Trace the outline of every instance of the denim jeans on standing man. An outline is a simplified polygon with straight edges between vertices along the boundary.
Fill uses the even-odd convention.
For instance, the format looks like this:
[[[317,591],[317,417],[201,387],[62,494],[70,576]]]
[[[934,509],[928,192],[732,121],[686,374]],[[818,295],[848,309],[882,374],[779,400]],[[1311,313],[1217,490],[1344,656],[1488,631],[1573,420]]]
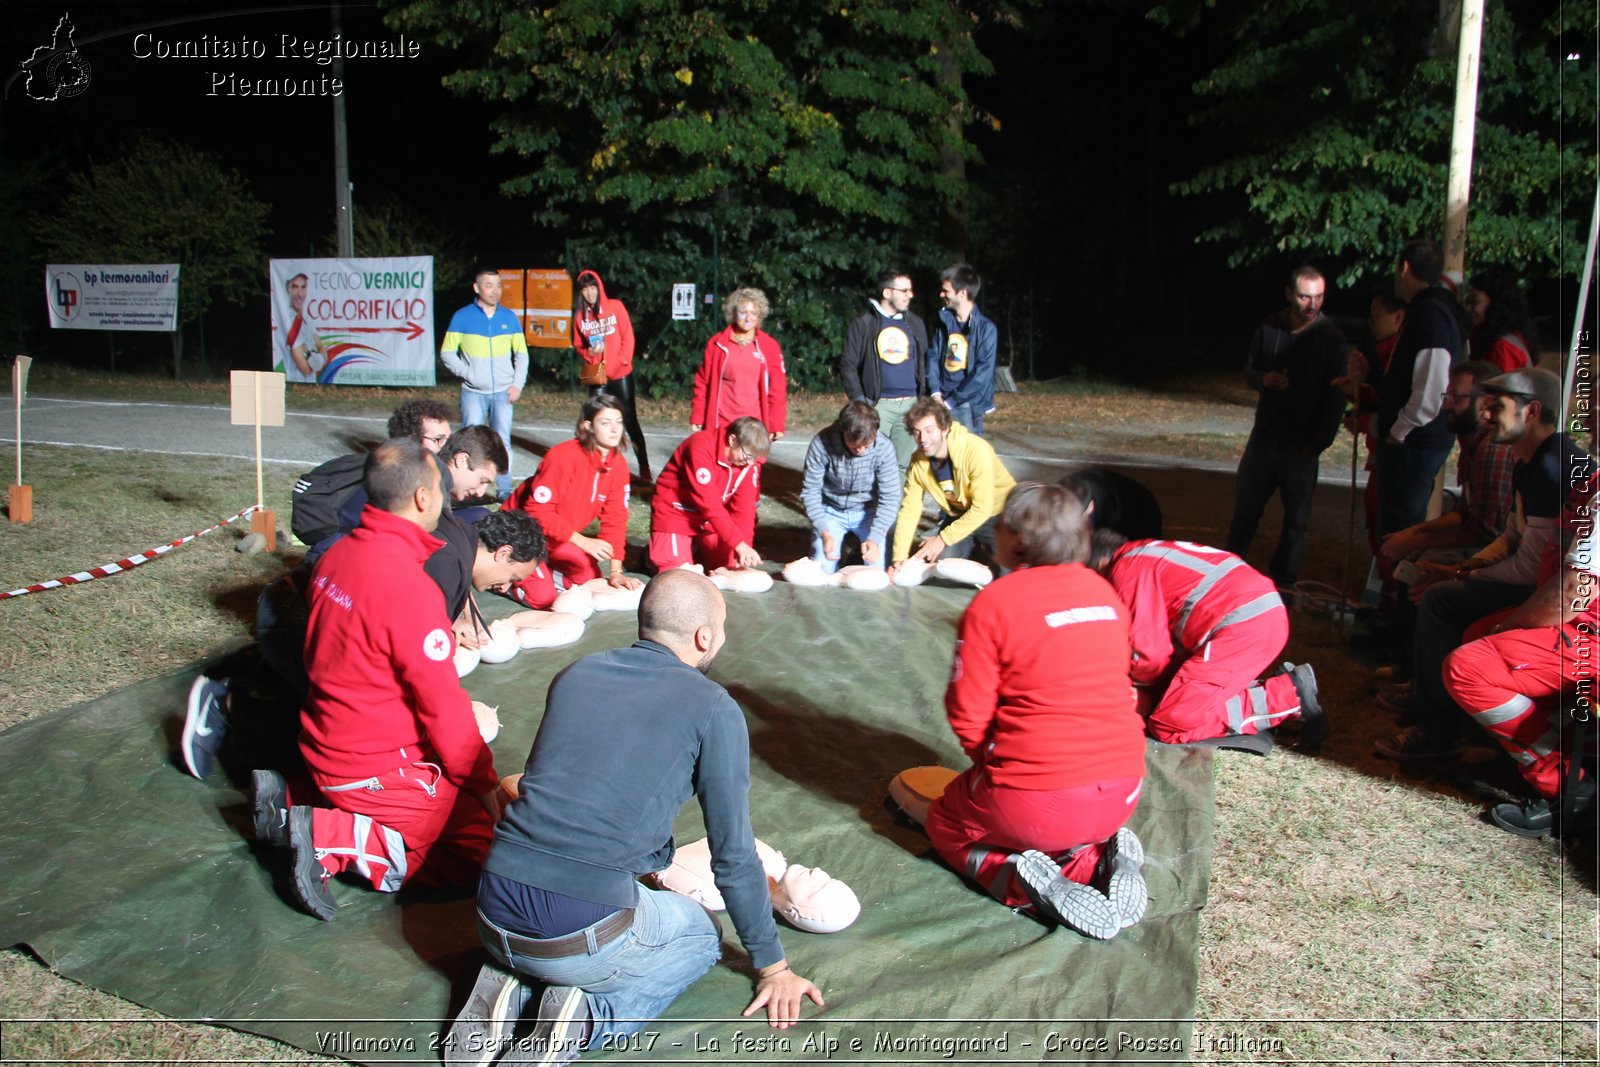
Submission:
[[[512,404],[507,390],[494,393],[474,392],[463,386],[460,391],[461,426],[476,425],[486,425],[491,427],[501,439],[507,450],[508,462],[507,469],[500,472],[497,482],[498,495],[502,499],[511,492],[513,484],[510,467],[512,415]]]

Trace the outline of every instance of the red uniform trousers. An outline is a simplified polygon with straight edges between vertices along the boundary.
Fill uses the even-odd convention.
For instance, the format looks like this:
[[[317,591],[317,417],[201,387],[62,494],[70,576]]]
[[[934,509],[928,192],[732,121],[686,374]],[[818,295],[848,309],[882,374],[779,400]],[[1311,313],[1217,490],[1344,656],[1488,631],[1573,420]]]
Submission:
[[[1287,612],[1280,608],[1221,628],[1181,662],[1147,721],[1147,735],[1159,741],[1175,744],[1241,734],[1253,734],[1273,727],[1300,712],[1300,698],[1288,674],[1257,682],[1258,675],[1271,667],[1290,636]]]
[[[652,532],[649,543],[649,560],[657,572],[675,569],[686,564],[699,563],[708,574],[716,569],[733,566],[733,545],[724,544],[709,522],[705,520],[697,533],[665,532]]]
[[[1511,630],[1469,641],[1451,653],[1443,664],[1443,682],[1452,699],[1509,752],[1526,780],[1540,796],[1553,800],[1558,796],[1566,767],[1564,729],[1568,724],[1562,713],[1562,695],[1582,691],[1593,693],[1596,654],[1600,654],[1594,635],[1571,625]]]
[[[527,609],[542,610],[550,608],[558,594],[550,563],[537,567],[533,574],[512,586],[511,597]],[[554,552],[550,553],[553,561]]]
[[[558,545],[551,545],[549,549],[548,567],[553,571],[561,574],[569,588],[602,576],[594,557],[572,542],[565,542]]]
[[[1132,815],[1142,788],[1142,778],[1129,776],[1055,790],[1032,790],[993,785],[982,768],[974,767],[953,779],[941,797],[932,803],[924,826],[933,845],[947,863],[1006,905],[1019,908],[1032,902],[1009,862],[1010,856],[1033,848],[1062,860],[1062,874],[1072,881],[1088,884],[1093,879],[1101,856],[1101,848]]]
[[[358,870],[376,890],[394,892],[406,883],[428,888],[467,888],[475,885],[493,838],[493,821],[478,799],[444,778],[437,764],[420,759],[371,778],[345,782],[314,774],[312,778],[331,807],[313,808],[313,843],[318,861],[331,874]]]

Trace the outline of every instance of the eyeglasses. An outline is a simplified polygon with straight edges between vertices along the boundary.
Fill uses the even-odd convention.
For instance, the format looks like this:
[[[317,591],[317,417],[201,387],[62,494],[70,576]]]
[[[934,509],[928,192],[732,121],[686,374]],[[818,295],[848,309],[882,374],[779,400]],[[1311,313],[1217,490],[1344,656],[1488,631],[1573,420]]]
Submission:
[[[423,435],[421,438],[422,442],[440,444],[448,440],[449,434],[438,434],[434,435]]]
[[[886,287],[886,291],[890,292],[910,294],[915,291],[910,287],[898,288],[900,287]]]
[[[1446,392],[1441,394],[1442,398],[1447,401],[1465,401],[1474,399],[1479,394],[1469,393]]]

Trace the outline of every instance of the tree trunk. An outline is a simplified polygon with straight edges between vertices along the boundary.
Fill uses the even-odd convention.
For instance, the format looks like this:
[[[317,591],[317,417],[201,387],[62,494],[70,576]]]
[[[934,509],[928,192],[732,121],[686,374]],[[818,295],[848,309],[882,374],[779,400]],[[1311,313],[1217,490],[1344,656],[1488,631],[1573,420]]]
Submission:
[[[180,325],[172,333],[172,372],[174,380],[181,380],[182,374],[183,333]]]

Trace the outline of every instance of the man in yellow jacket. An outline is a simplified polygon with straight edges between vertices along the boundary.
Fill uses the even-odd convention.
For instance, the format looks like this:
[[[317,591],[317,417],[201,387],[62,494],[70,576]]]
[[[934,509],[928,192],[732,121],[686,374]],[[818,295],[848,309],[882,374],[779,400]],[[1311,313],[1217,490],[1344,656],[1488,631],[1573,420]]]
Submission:
[[[894,534],[893,559],[896,565],[910,557],[931,563],[944,555],[960,558],[969,556],[975,540],[993,557],[993,526],[1016,482],[987,441],[952,420],[950,409],[939,400],[929,397],[918,400],[904,419],[919,448],[910,462]],[[924,493],[931,494],[943,513],[934,531],[913,551],[912,546],[922,514]]]

